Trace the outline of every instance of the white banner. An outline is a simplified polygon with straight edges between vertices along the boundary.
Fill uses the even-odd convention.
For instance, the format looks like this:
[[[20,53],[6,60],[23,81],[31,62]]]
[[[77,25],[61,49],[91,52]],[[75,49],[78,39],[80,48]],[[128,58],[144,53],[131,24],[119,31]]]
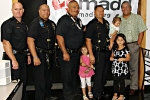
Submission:
[[[138,5],[138,1],[140,0],[76,0],[79,4],[80,8],[80,12],[78,16],[82,21],[84,26],[85,25],[90,21],[90,20],[94,18],[94,9],[95,5],[103,5],[103,6],[105,9],[105,19],[109,21],[110,23],[112,22],[112,18],[117,14],[122,15],[121,9],[121,5],[123,1],[128,1],[130,2],[132,7],[132,11],[133,13],[137,13]],[[66,14],[67,5],[69,1],[72,1],[70,0],[47,0],[47,4],[49,5],[51,12],[50,19],[54,21],[56,24],[58,20],[62,15]]]

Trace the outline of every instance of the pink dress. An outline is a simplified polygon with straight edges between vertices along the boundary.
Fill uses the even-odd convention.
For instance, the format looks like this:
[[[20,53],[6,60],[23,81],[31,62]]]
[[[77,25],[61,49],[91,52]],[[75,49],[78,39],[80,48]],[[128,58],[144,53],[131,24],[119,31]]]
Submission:
[[[83,78],[90,77],[95,74],[93,70],[94,69],[89,69],[91,70],[87,73],[84,72],[89,68],[82,66],[80,66],[79,71],[79,76]],[[90,65],[90,62],[89,55],[82,55],[81,58],[83,63],[89,65]]]

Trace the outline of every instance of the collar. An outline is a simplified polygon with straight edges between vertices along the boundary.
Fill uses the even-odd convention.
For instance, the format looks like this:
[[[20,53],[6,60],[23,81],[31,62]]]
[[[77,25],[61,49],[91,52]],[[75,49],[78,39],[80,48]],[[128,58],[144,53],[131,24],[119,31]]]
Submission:
[[[48,19],[49,20],[45,20],[39,16],[39,19],[43,21],[44,23],[50,20]]]
[[[132,11],[131,13],[128,18],[127,18],[128,19],[133,15]],[[122,16],[124,15],[120,16],[124,19],[127,19]]]
[[[77,18],[76,19],[72,17],[71,15],[69,15],[69,13],[65,14],[68,15],[78,28],[80,30],[82,29],[82,22],[81,22],[80,18]],[[77,21],[79,21],[77,22]],[[78,22],[79,22],[79,23]]]
[[[97,24],[99,23],[103,25],[106,25],[107,29],[109,29],[109,22],[103,18],[103,24],[100,22],[99,21],[96,17],[94,18]]]
[[[24,23],[21,19],[21,22],[19,22],[13,15],[12,19],[18,24],[19,23]]]
[[[78,17],[74,18],[68,11],[67,14],[67,15],[71,17],[76,20],[78,19]]]
[[[101,23],[102,22],[98,22],[100,21],[95,17],[95,19],[97,23]],[[104,18],[103,19],[103,23],[105,23],[106,22]]]

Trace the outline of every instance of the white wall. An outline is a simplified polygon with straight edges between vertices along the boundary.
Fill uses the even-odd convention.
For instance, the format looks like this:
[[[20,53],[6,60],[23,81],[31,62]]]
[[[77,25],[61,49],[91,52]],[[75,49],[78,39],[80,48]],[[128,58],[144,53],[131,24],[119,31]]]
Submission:
[[[146,32],[146,48],[150,49],[150,11],[149,10],[150,8],[149,3],[150,5],[150,0],[147,0],[147,14],[146,21],[147,19],[146,24],[148,28],[148,30]]]
[[[147,14],[146,19],[146,24],[148,28],[148,30],[146,32],[146,47],[144,48],[150,49],[150,14],[149,10],[150,8],[149,3],[150,5],[150,0],[147,0],[147,10],[146,14],[147,12],[146,16]],[[150,85],[150,83],[149,83],[145,81],[144,84],[146,85]],[[149,70],[150,70],[150,67],[146,67],[146,71]],[[146,76],[149,76],[145,74],[146,77],[148,78],[145,79],[150,79],[150,77],[149,77]],[[146,58],[146,60],[150,60],[148,59]],[[148,62],[147,64],[149,64]],[[150,55],[149,54],[149,56],[150,56]],[[145,63],[146,63],[146,62],[145,61]]]
[[[12,0],[0,0],[0,14],[1,12],[0,17],[0,31],[1,29],[1,25],[3,22],[4,21],[8,19],[8,18],[12,16],[11,10],[12,4]],[[3,48],[1,41],[0,44],[0,60],[2,57],[2,52],[4,51]],[[1,37],[1,30],[0,32],[0,39]]]

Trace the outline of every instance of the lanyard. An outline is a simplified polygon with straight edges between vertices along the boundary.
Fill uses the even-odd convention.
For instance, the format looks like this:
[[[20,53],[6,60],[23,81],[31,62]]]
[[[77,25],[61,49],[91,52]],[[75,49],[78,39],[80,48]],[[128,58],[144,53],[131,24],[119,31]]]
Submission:
[[[70,15],[67,13],[67,14],[72,20],[78,28],[80,31],[82,28],[82,22],[81,21],[79,17],[79,21],[80,27],[74,18]]]

